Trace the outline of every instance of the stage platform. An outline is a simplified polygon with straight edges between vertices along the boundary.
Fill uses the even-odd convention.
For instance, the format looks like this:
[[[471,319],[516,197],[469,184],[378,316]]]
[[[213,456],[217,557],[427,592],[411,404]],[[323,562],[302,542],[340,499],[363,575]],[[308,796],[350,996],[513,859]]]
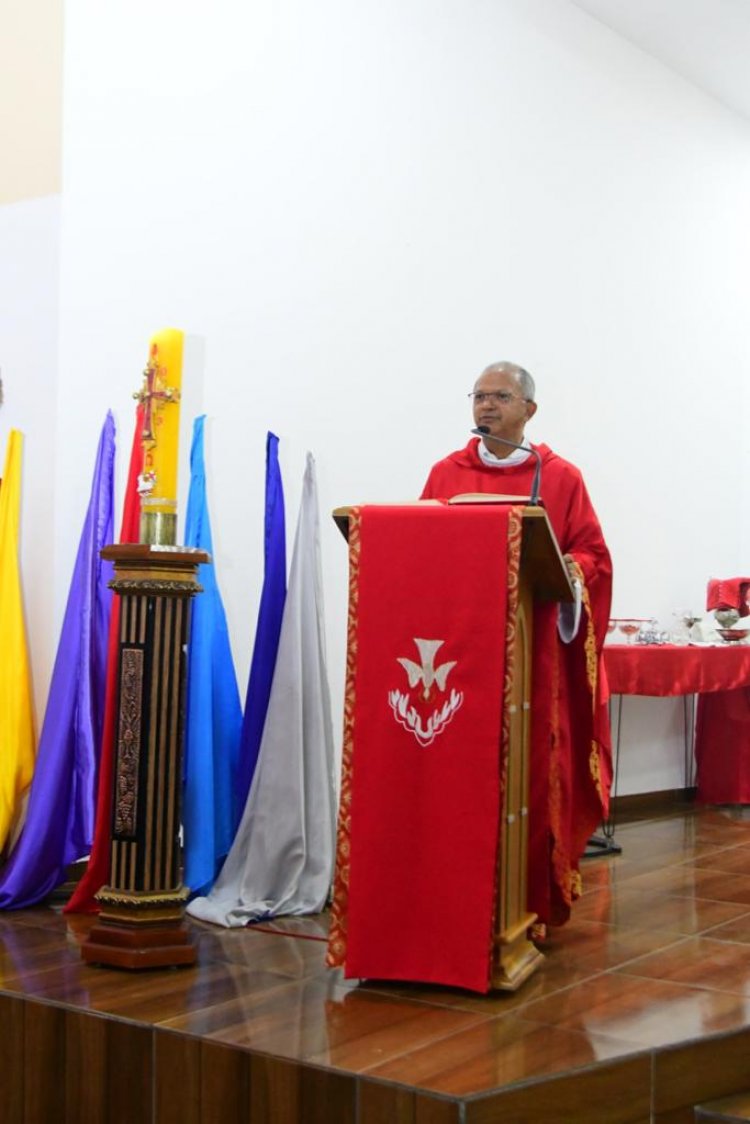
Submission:
[[[698,1103],[750,1089],[750,820],[748,812],[712,809],[622,825],[616,832],[622,855],[585,860],[584,894],[569,925],[551,934],[543,967],[516,993],[483,997],[446,988],[349,981],[325,967],[325,915],[230,931],[193,924],[198,966],[134,973],[84,965],[78,949],[93,919],[63,917],[58,906],[0,914],[0,1121],[4,1124],[458,1124],[573,1122],[577,1124],[688,1124]]]

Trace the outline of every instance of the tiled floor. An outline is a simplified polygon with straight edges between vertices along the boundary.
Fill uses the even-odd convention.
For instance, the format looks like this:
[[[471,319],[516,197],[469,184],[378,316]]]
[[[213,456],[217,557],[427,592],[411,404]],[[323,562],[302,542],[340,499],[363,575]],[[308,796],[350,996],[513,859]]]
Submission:
[[[446,988],[351,982],[324,966],[326,917],[291,920],[230,932],[195,922],[198,968],[127,973],[84,965],[77,951],[91,924],[91,918],[64,918],[57,909],[41,908],[0,915],[0,995],[30,998],[152,1025],[275,1057],[398,1083],[450,1097],[472,1097],[629,1057],[748,1030],[745,1051],[750,1054],[750,817],[749,811],[705,809],[617,827],[623,855],[584,861],[584,894],[567,926],[550,934],[543,966],[516,994],[484,997]],[[652,1119],[684,1119],[667,1111],[680,1105],[673,1083],[652,1095]],[[737,1061],[730,1076],[717,1075],[712,1095],[738,1092]]]

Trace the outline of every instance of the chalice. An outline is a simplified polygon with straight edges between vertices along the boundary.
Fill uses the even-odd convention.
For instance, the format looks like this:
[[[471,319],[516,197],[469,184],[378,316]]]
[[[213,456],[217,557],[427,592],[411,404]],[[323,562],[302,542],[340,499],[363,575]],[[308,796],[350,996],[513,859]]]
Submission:
[[[739,619],[739,611],[734,608],[722,608],[714,610],[714,615],[721,629],[731,629]]]
[[[641,628],[641,622],[634,619],[623,619],[619,621],[619,629],[626,637],[626,644],[632,644],[635,636],[638,634]]]
[[[718,632],[724,643],[738,643],[746,639],[750,632],[750,618],[748,618],[748,629],[734,627],[740,618],[739,610],[733,608],[715,609],[714,614],[719,626]]]

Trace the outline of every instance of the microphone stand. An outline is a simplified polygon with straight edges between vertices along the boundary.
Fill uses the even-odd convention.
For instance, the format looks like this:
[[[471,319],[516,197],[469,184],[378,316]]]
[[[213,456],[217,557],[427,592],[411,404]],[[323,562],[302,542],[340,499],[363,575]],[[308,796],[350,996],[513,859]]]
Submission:
[[[538,451],[529,445],[524,445],[505,438],[492,436],[487,426],[479,426],[471,430],[471,433],[481,438],[488,437],[492,440],[511,447],[529,452],[537,460],[529,500],[530,506],[540,506],[541,464],[541,456]]]

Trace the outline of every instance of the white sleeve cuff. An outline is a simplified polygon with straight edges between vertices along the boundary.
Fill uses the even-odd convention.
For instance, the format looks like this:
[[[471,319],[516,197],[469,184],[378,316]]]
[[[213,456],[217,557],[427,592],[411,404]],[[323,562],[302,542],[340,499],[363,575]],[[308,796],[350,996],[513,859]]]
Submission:
[[[582,601],[582,582],[577,578],[572,581],[575,597],[574,602],[563,602],[558,605],[558,630],[560,638],[564,643],[570,643],[576,636],[580,625]]]

